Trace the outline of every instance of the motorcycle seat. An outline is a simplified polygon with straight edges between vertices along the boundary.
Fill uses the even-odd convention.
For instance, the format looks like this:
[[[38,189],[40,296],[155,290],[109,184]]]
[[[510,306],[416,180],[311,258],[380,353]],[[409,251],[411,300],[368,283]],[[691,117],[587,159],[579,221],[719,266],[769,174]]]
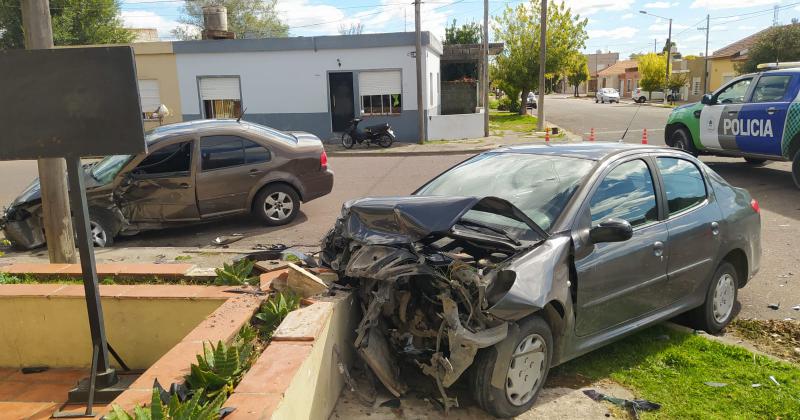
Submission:
[[[380,131],[385,130],[389,128],[389,124],[387,123],[381,123],[383,124],[379,124],[366,127],[367,130],[374,131]]]

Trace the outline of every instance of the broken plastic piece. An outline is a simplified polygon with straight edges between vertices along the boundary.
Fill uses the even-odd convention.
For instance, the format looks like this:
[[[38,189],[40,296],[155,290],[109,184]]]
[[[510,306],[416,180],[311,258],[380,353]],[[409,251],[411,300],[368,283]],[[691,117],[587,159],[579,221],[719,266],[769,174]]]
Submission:
[[[727,383],[715,382],[704,382],[705,385],[718,388],[727,386]]]
[[[755,383],[750,386],[753,388],[757,388],[761,387],[761,384],[759,383]]]
[[[593,400],[598,402],[605,401],[609,402],[613,404],[627,409],[634,419],[639,419],[639,411],[655,411],[661,408],[660,404],[646,400],[630,400],[608,396],[604,394],[600,393],[593,389],[583,390],[583,393]]]
[[[233,233],[235,234],[220,236],[215,238],[212,242],[213,245],[221,246],[230,244],[238,241],[244,238],[244,235],[240,233]]]
[[[775,385],[780,386],[780,384],[776,379],[774,376],[770,375],[769,378]]]
[[[23,374],[29,374],[45,372],[45,371],[49,370],[49,366],[32,366],[28,367],[24,367],[20,369]]]
[[[796,311],[800,311],[800,305],[796,305],[791,308]]]
[[[775,310],[778,310],[780,307],[780,303],[775,304],[773,303],[774,304],[770,304],[769,303],[768,308]]]

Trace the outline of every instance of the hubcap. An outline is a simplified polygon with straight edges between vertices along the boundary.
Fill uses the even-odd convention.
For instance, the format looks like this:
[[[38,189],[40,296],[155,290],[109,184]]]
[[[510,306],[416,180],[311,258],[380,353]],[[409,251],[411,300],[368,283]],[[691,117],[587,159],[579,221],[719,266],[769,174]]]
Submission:
[[[735,292],[735,283],[733,277],[729,274],[726,273],[718,279],[714,292],[713,301],[713,315],[716,322],[722,324],[727,320],[731,313],[733,308]]]
[[[105,247],[107,242],[107,235],[103,228],[99,224],[95,222],[91,221],[90,224],[91,234],[94,245],[98,247]]]
[[[267,197],[264,204],[264,209],[265,213],[270,220],[280,221],[289,217],[293,211],[294,205],[292,198],[287,194],[283,192],[275,192]]]
[[[522,406],[528,402],[533,398],[535,391],[539,386],[545,368],[547,347],[542,337],[537,334],[531,334],[523,339],[518,345],[513,354],[509,367],[505,384],[506,395],[510,403],[516,406]]]

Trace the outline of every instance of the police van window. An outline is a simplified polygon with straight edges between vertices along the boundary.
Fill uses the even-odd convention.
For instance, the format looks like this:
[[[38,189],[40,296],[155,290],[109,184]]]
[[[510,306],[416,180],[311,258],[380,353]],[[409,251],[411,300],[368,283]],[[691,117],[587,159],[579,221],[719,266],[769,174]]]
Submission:
[[[706,197],[706,186],[702,175],[699,169],[692,163],[683,159],[662,157],[664,158],[657,158],[657,163],[663,179],[667,196],[668,208],[670,214],[674,214],[691,208],[698,205],[704,201]]]
[[[754,90],[752,102],[756,103],[765,102],[778,102],[783,101],[792,79],[792,75],[770,75],[768,76],[762,76],[758,81]]]
[[[592,225],[595,226],[605,219],[614,218],[626,220],[634,227],[643,225],[658,219],[655,191],[653,180],[647,165],[641,160],[634,160],[619,165],[606,176],[596,191],[590,203],[590,210],[592,218]]]
[[[726,87],[717,94],[717,103],[723,104],[740,103],[745,103],[745,96],[752,80],[753,79],[742,79]]]

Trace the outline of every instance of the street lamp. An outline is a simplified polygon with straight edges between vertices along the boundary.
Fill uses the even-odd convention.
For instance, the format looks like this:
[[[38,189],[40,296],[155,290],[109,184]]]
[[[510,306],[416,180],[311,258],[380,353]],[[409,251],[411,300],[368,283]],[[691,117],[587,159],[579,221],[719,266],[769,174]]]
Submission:
[[[666,61],[666,75],[664,93],[664,97],[663,99],[665,105],[668,101],[668,92],[667,88],[669,81],[670,70],[671,52],[671,38],[672,18],[668,18],[650,13],[644,10],[640,10],[639,13],[667,20],[669,21],[669,26],[667,42]]]

